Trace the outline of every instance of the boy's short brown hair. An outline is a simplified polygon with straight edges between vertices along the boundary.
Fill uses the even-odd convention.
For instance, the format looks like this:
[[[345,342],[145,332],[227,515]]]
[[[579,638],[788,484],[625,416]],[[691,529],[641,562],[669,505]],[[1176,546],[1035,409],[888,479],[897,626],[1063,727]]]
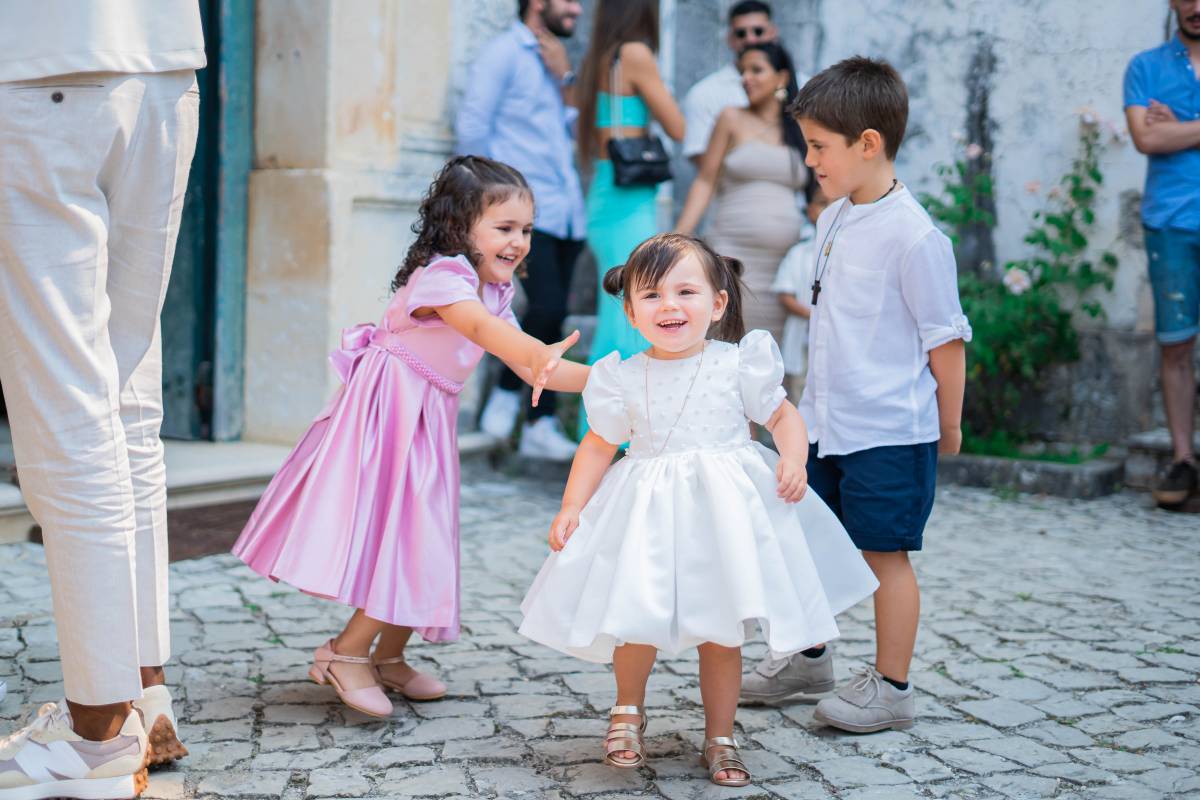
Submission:
[[[881,134],[888,160],[895,160],[906,129],[908,113],[908,97],[905,84],[895,69],[885,61],[857,56],[844,60],[824,70],[804,84],[788,111],[798,119],[807,119],[844,136],[849,143],[856,142],[865,130],[874,129]]]

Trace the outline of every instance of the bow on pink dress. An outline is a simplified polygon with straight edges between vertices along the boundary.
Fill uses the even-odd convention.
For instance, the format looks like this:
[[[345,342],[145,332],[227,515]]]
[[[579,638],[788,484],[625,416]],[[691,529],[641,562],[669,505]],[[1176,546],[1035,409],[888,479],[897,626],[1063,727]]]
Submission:
[[[306,592],[359,608],[376,620],[415,628],[427,641],[453,640],[459,634],[459,465],[457,445],[458,394],[485,351],[435,317],[413,318],[416,309],[481,300],[489,312],[519,326],[511,310],[512,284],[481,284],[466,257],[440,258],[415,272],[391,300],[380,325],[359,325],[343,332],[342,347],[330,356],[344,386],[306,432],[269,485],[232,551],[262,576],[290,584]]]

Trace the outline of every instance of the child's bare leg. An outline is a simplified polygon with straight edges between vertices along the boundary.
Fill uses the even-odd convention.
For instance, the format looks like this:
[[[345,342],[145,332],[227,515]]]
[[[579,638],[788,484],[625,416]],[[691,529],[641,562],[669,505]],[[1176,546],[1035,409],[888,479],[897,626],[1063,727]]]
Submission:
[[[374,641],[388,624],[369,617],[359,608],[354,613],[343,630],[333,641],[333,649],[336,654],[359,657],[368,657]],[[377,683],[373,669],[367,664],[354,664],[343,662],[333,662],[329,667],[344,689],[349,690],[369,687]]]
[[[733,736],[738,697],[741,688],[742,670],[741,649],[722,646],[706,642],[698,647],[700,660],[700,689],[705,712],[705,738]],[[747,776],[741,770],[721,770],[714,777],[719,780],[738,780]]]
[[[918,583],[907,552],[878,552],[864,551],[863,556],[881,584],[874,595],[877,647],[876,668],[882,675],[900,683],[907,682],[910,665],[914,650],[920,615],[920,595]]]
[[[374,651],[374,659],[380,660],[403,657],[406,646],[413,632],[411,627],[391,625],[385,625]],[[403,684],[412,679],[418,672],[406,663],[379,665],[379,670],[388,680],[399,684]]]
[[[617,696],[615,705],[632,705],[644,707],[647,683],[657,656],[657,649],[647,645],[626,644],[614,649],[613,665],[617,686]],[[634,715],[614,715],[610,722],[625,722],[640,726],[643,719]],[[618,751],[615,755],[624,760],[631,760],[637,756],[633,751]]]

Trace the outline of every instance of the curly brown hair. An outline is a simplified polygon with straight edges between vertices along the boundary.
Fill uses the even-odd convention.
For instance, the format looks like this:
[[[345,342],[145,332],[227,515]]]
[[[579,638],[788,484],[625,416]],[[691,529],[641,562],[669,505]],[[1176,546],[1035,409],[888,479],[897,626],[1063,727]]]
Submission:
[[[628,304],[630,296],[638,289],[657,286],[671,269],[689,252],[698,257],[714,290],[727,292],[728,303],[724,314],[709,333],[717,340],[736,343],[744,336],[742,263],[736,259],[720,255],[701,239],[689,235],[666,233],[649,238],[635,248],[625,265],[614,267],[605,274],[603,281],[604,291]]]
[[[428,264],[438,255],[465,255],[477,269],[480,257],[471,240],[472,228],[489,206],[506,201],[515,195],[521,195],[533,202],[532,192],[522,173],[507,164],[479,156],[457,156],[449,160],[438,173],[422,201],[411,229],[416,236],[391,284],[392,293],[405,286],[415,270]]]

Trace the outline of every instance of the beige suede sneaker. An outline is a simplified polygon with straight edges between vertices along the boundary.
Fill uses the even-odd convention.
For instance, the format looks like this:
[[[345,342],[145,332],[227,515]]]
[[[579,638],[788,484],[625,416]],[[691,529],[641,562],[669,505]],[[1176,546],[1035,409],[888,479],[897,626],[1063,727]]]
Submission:
[[[44,800],[48,798],[70,798],[82,800],[117,800],[137,797],[147,786],[146,762],[148,741],[139,713],[135,710],[130,712],[116,738],[101,742],[85,740],[73,731],[71,718],[65,701],[43,705],[32,723],[0,741],[0,800]]]

